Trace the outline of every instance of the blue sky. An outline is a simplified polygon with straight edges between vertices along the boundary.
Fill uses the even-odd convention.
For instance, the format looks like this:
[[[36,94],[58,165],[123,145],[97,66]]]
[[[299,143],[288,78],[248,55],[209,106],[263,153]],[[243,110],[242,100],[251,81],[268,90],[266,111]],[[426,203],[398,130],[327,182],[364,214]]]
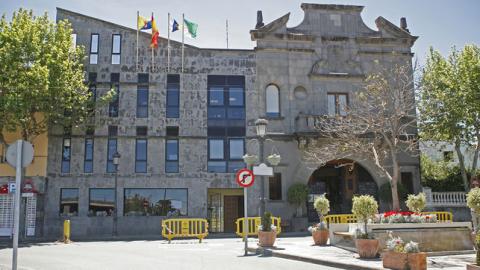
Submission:
[[[303,12],[300,8],[301,2],[308,2],[326,4],[349,4],[365,6],[362,16],[366,24],[373,29],[376,29],[374,21],[380,15],[398,25],[401,17],[406,17],[410,31],[414,35],[420,36],[413,49],[422,63],[430,46],[440,50],[443,54],[447,54],[452,46],[462,47],[466,44],[471,43],[480,44],[480,0],[437,0],[433,1],[405,0],[340,0],[318,1],[276,0],[242,0],[238,1],[224,0],[168,0],[145,0],[141,1],[123,0],[24,0],[1,0],[0,7],[0,13],[10,16],[13,11],[21,7],[34,10],[35,14],[40,14],[47,11],[54,20],[56,7],[60,7],[108,21],[134,28],[137,9],[143,16],[148,16],[154,11],[161,36],[166,36],[168,11],[176,18],[181,18],[181,14],[185,13],[186,18],[199,24],[199,32],[196,40],[187,40],[193,45],[201,47],[218,48],[226,47],[225,20],[229,19],[229,40],[230,48],[252,48],[256,45],[250,39],[249,30],[254,27],[256,20],[256,10],[262,10],[265,24],[291,11],[289,27],[298,25],[303,20]],[[172,35],[172,39],[180,40],[182,36],[178,32]]]

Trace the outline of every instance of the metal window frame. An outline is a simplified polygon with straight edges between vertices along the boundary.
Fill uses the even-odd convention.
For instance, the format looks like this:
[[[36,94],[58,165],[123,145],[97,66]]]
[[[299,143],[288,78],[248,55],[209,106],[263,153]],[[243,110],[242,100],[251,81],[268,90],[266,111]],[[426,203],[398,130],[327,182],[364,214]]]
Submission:
[[[135,173],[147,173],[148,171],[148,139],[146,138],[136,138],[135,151]],[[138,158],[138,141],[140,140],[144,140],[145,142],[145,160],[141,159]],[[145,162],[146,164],[146,170],[144,171],[137,171],[137,162]]]
[[[111,58],[111,64],[113,65],[118,65],[121,64],[121,54],[122,48],[121,44],[122,40],[122,35],[117,33],[118,34],[112,34]],[[114,44],[115,36],[119,36],[120,40],[119,41],[119,52],[114,52]],[[117,64],[116,63],[114,64],[113,61],[113,57],[114,55],[118,55],[119,57],[119,63]]]

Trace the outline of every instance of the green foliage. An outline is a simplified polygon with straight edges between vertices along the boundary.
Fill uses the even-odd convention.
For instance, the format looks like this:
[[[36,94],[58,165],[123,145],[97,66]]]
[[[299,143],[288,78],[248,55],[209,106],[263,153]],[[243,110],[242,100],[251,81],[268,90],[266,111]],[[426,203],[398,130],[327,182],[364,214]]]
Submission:
[[[381,201],[387,203],[392,203],[392,197],[391,184],[388,182],[379,187],[378,196]],[[408,190],[400,183],[397,183],[397,192],[399,200],[405,200],[407,197]]]
[[[271,220],[272,214],[269,212],[265,212],[262,217],[261,219],[262,227],[262,231],[271,231],[272,224]]]
[[[426,197],[424,193],[419,193],[418,195],[410,194],[409,194],[407,199],[406,202],[405,202],[409,210],[416,213],[419,213],[425,208],[426,204]]]
[[[289,203],[298,206],[305,202],[308,196],[309,192],[308,187],[304,184],[300,183],[296,183],[292,185],[288,188],[287,195],[287,199]]]
[[[472,188],[467,194],[467,203],[468,207],[472,209],[476,214],[480,214],[480,188]]]
[[[430,187],[434,192],[459,191],[464,191],[463,181],[459,167],[443,161],[435,161],[431,160],[428,156],[422,154],[420,158],[421,164],[421,177],[422,185]]]
[[[476,247],[477,245],[476,252],[476,265],[480,266],[480,248],[477,247],[480,247],[480,233],[477,233],[475,239]]]
[[[374,218],[375,214],[379,213],[378,212],[378,204],[374,197],[370,195],[359,195],[361,196],[357,196],[353,197],[352,209],[352,213],[357,217],[357,219],[363,222],[367,223],[369,218]]]
[[[323,220],[324,215],[328,214],[328,213],[330,210],[330,204],[328,199],[323,195],[321,196],[316,198],[314,202],[314,207],[316,210],[320,218],[320,222],[324,221]]]
[[[67,127],[77,125],[85,120],[91,112],[94,105],[87,87],[84,82],[84,49],[80,45],[74,49],[71,36],[72,30],[70,25],[67,21],[51,22],[46,14],[38,17],[34,16],[32,11],[21,9],[13,13],[12,21],[8,23],[5,14],[0,21],[0,75],[0,126],[0,130],[6,130],[10,131],[21,130],[23,139],[30,140],[36,136],[47,131],[48,127],[55,123]],[[106,98],[110,98],[110,91]]]

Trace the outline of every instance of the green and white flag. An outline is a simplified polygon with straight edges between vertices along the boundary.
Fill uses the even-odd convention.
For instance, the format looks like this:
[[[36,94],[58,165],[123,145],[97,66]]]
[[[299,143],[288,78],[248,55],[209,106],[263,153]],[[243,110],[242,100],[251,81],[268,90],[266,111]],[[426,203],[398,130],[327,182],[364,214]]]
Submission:
[[[196,38],[197,34],[198,24],[195,23],[184,19],[184,34],[189,37],[192,38]]]

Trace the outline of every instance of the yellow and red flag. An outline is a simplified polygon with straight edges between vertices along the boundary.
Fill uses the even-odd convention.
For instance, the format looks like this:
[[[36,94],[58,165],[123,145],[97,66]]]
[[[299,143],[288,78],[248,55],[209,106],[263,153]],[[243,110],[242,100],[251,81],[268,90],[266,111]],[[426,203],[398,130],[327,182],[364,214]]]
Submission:
[[[153,16],[152,17],[151,19],[152,35],[150,47],[155,48],[159,47],[158,46],[158,41],[159,33],[158,29],[156,25],[156,23]]]

